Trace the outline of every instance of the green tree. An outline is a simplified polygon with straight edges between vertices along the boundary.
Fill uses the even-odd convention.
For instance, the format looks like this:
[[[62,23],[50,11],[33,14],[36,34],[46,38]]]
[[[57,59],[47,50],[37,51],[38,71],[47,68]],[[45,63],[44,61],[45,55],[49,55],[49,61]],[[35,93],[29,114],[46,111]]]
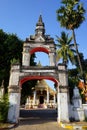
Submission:
[[[87,59],[84,59],[84,57],[83,53],[79,53],[80,58],[83,70],[83,77],[85,84],[87,81]],[[79,73],[79,65],[78,61],[76,61],[76,66]],[[78,74],[79,78],[81,78],[81,75]],[[77,59],[77,56],[75,56],[75,59]]]
[[[63,63],[68,64],[69,61],[74,64],[75,60],[74,61],[74,56],[76,51],[74,49],[74,44],[71,44],[72,40],[72,37],[68,37],[70,36],[64,32],[62,32],[61,35],[61,37],[58,37],[57,35],[57,39],[58,43],[56,45],[57,49],[58,47],[57,52],[57,61],[62,58]]]
[[[9,81],[9,77],[11,62],[14,58],[17,60],[21,61],[21,60],[23,41],[18,38],[15,34],[8,34],[6,33],[2,30],[0,30],[0,85],[3,79],[4,81],[5,93],[7,90],[8,83]]]
[[[17,35],[13,34],[8,34],[6,33],[2,30],[0,30],[0,86],[2,82],[3,79],[4,81],[5,94],[7,91],[7,89],[9,81],[10,72],[11,64],[17,62],[18,60],[21,66],[22,64],[22,55],[23,43],[24,41],[18,38]],[[22,87],[21,98],[22,96],[22,101],[24,104],[25,99],[28,95],[32,93],[32,91],[31,87],[35,85],[36,81],[28,81],[24,83]],[[34,61],[35,58],[35,54],[32,54],[30,60],[30,66],[34,66],[37,64]]]
[[[81,73],[79,74],[83,75],[83,71],[79,55],[78,47],[76,42],[75,29],[77,29],[79,26],[80,28],[80,26],[85,19],[84,14],[85,14],[85,10],[82,3],[81,4],[80,0],[62,0],[62,5],[57,11],[57,18],[61,25],[61,26],[66,28],[67,29],[72,30],[72,31],[74,42],[75,47],[77,55],[79,66]]]
[[[76,86],[78,86],[80,78],[81,78],[79,74],[79,64],[77,59],[76,61],[75,63],[76,67],[77,68],[70,69],[68,70],[69,84],[69,88],[70,92],[69,90],[70,94],[70,99],[72,99],[73,93],[73,88]],[[85,81],[86,84],[87,82],[87,59],[84,59],[83,53],[79,53],[80,59],[81,59],[81,63],[83,68],[83,74]],[[84,103],[85,101],[85,97],[83,93],[82,95],[82,91],[83,91],[80,87],[79,90],[81,94],[82,100]],[[76,55],[75,58],[76,60],[77,58],[77,57]]]
[[[83,72],[85,72],[86,74],[87,70],[87,59],[84,59],[84,57],[83,53],[79,53],[79,55],[80,57],[83,70]],[[79,64],[77,60],[76,65],[76,67],[79,68]],[[77,59],[77,56],[75,56],[75,59]]]
[[[0,30],[0,86],[2,82],[3,79],[4,81],[5,93],[7,90],[8,83],[9,81],[10,71],[11,63],[15,61],[19,61],[21,66],[22,62],[22,55],[23,43],[24,41],[18,38],[17,35],[13,34],[8,34],[6,33],[2,30]],[[35,61],[34,63],[35,54],[34,53],[31,57],[30,62],[31,60],[30,65],[33,66],[31,65],[36,65]]]
[[[6,122],[7,120],[8,111],[9,107],[8,95],[6,94],[1,98],[0,99],[0,124],[2,122]]]
[[[33,94],[33,89],[31,88],[34,88],[36,84],[37,80],[28,80],[30,81],[25,81],[27,82],[23,83],[22,87],[21,96],[21,105],[26,103],[26,100],[28,96],[32,96]]]

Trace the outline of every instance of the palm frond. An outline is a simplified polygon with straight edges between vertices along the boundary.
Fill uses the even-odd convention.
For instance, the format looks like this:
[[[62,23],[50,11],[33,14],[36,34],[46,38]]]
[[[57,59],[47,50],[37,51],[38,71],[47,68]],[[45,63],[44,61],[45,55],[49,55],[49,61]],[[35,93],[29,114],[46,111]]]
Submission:
[[[75,52],[76,52],[74,48],[74,44],[72,43],[71,43],[73,38],[68,36],[70,35],[68,33],[67,35],[64,31],[62,32],[61,33],[61,37],[58,37],[57,35],[57,41],[58,43],[56,45],[58,48],[56,52],[57,57],[56,55],[56,61],[59,61],[61,58],[64,63],[68,63],[69,61],[70,60],[73,64],[74,62],[74,56]]]

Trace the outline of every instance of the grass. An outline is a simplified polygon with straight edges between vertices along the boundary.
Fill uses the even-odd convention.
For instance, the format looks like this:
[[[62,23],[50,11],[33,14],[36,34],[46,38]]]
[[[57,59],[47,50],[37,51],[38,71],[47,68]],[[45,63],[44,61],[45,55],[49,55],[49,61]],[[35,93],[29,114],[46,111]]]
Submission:
[[[6,128],[10,126],[12,124],[8,123],[0,123],[0,130],[2,128]]]

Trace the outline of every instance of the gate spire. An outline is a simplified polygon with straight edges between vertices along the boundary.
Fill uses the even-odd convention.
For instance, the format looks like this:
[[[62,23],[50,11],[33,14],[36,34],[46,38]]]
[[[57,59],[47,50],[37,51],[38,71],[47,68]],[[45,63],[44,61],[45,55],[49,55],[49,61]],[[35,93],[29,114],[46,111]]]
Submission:
[[[37,23],[36,24],[36,30],[35,28],[36,35],[44,35],[45,33],[45,27],[44,23],[42,19],[42,15],[40,15]]]

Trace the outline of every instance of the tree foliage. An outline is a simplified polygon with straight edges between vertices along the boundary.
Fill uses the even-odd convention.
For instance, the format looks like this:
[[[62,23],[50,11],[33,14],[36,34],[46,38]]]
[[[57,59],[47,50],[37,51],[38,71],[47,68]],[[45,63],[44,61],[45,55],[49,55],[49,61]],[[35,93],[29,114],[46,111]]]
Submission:
[[[76,40],[75,32],[74,30],[78,28],[79,26],[80,28],[80,26],[85,19],[84,14],[85,14],[85,10],[82,3],[81,4],[80,0],[62,0],[61,3],[62,5],[61,6],[57,11],[57,18],[61,25],[61,26],[66,28],[67,29],[72,30],[73,40],[74,38],[74,43],[77,55],[78,62],[79,64],[80,72],[79,72],[82,77],[83,75],[83,70],[80,59],[79,54],[78,48]]]
[[[8,95],[6,94],[1,98],[0,99],[0,122],[6,122],[7,121],[7,117],[9,106]]]
[[[68,70],[69,84],[70,95],[70,99],[72,99],[73,93],[73,89],[74,87],[79,85],[79,80],[80,82],[81,76],[79,74],[79,65],[78,60],[76,60],[76,63],[75,61],[76,68],[72,69],[70,69]],[[84,73],[83,72],[84,76],[83,74],[86,84],[87,82],[87,59],[84,59],[83,53],[79,53],[79,55],[81,60],[82,68],[83,66],[83,71]],[[84,103],[84,95],[81,94],[81,96]],[[79,89],[80,93],[81,93],[81,91],[83,90]],[[75,59],[77,59],[77,57],[75,55]]]
[[[5,93],[7,90],[9,80],[10,70],[11,64],[16,61],[19,61],[21,66],[22,62],[22,55],[23,43],[24,41],[18,38],[16,34],[10,34],[6,33],[2,30],[0,30],[0,86],[2,82],[3,79],[4,81]],[[31,57],[31,65],[36,65],[35,61],[34,63],[35,54],[34,53]]]
[[[70,36],[64,32],[61,32],[61,37],[58,37],[57,35],[57,39],[58,43],[56,44],[57,50],[57,60],[62,59],[63,63],[68,64],[68,63],[70,60],[72,64],[75,64],[74,56],[76,51],[75,52],[74,46],[75,45],[71,43],[72,41],[72,37],[68,37]]]
[[[14,58],[19,60],[20,62],[21,60],[22,51],[23,41],[18,38],[15,34],[8,34],[6,33],[2,30],[0,30],[0,85],[3,79],[4,81],[5,91],[8,85],[9,77],[10,68],[11,64],[11,60],[15,59]]]
[[[33,90],[34,92],[33,88],[35,87],[37,80],[30,80],[28,81],[24,83],[23,83],[22,87],[21,96],[21,104],[25,104],[26,102],[27,97],[32,96],[33,96]]]
[[[59,22],[60,20],[61,26],[66,27],[66,29],[68,29],[72,30],[79,27],[80,25],[85,19],[84,15],[85,11],[85,10],[82,3],[81,4],[80,0],[63,0],[61,1],[62,5],[57,11],[57,17]]]

